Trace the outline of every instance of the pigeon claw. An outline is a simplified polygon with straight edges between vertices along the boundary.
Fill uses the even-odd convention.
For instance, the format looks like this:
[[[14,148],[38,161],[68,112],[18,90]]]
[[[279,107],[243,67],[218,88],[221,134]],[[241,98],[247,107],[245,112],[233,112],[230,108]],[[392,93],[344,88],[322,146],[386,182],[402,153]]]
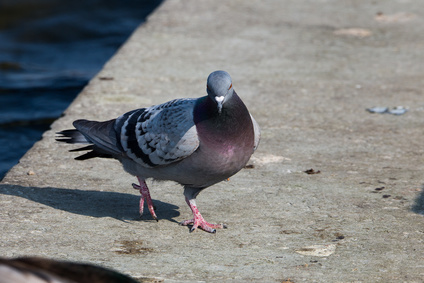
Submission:
[[[190,232],[194,232],[198,228],[200,228],[205,231],[211,233],[216,233],[216,229],[226,229],[228,225],[222,224],[212,224],[205,221],[201,215],[199,218],[188,220],[183,221],[179,223],[180,225],[185,226],[192,225],[191,229],[190,227]]]
[[[195,201],[195,199],[190,199],[186,197],[186,201],[190,208],[193,214],[193,219],[180,222],[179,224],[185,226],[192,225],[190,232],[194,231],[199,227],[203,230],[210,233],[216,233],[216,229],[228,228],[225,224],[213,224],[206,222],[197,207]]]

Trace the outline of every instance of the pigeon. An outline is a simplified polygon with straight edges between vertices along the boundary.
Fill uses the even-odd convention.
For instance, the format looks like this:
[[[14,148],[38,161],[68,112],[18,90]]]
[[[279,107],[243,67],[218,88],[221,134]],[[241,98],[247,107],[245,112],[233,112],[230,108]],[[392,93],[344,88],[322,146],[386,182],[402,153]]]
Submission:
[[[142,214],[145,200],[152,217],[157,220],[149,190],[144,180],[151,178],[158,180],[170,180],[183,185],[185,199],[193,214],[193,219],[180,222],[180,225],[191,226],[190,233],[199,227],[204,231],[215,233],[217,228],[226,228],[226,224],[212,224],[205,221],[198,209],[195,200],[199,193],[206,188],[227,179],[245,167],[251,156],[258,146],[260,138],[260,127],[233,88],[231,76],[226,71],[214,71],[207,78],[207,95],[199,98],[177,99],[161,104],[128,112],[115,119],[103,122],[84,120],[77,120],[72,123],[75,129],[58,132],[57,141],[75,144],[81,143],[90,145],[70,151],[89,151],[74,159],[81,160],[97,157],[109,157],[117,159],[122,163],[124,170],[138,178],[139,184],[132,184],[133,188],[139,190],[141,195],[138,213]]]
[[[133,279],[128,276],[109,269],[90,264],[55,260],[41,257],[22,257],[18,258],[0,258],[0,283],[114,283],[118,282],[125,283],[135,283],[140,282]]]

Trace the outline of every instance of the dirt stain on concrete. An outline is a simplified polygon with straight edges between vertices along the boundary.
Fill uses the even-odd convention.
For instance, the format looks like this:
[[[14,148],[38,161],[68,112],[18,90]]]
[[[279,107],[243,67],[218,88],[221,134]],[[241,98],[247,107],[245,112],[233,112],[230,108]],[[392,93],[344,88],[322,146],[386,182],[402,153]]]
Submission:
[[[149,253],[154,251],[154,249],[143,246],[143,241],[139,240],[122,240],[124,241],[119,241],[117,244],[118,247],[114,250],[115,253],[120,254],[144,254]]]

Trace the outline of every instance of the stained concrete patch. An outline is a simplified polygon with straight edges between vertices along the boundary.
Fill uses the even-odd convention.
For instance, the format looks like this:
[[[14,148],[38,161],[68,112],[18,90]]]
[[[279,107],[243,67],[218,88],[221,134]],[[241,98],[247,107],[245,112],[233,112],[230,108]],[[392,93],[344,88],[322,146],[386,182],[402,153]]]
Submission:
[[[343,29],[339,29],[334,31],[334,34],[337,35],[342,35],[360,37],[367,37],[372,35],[372,33],[370,30],[359,28],[347,28]]]
[[[312,256],[323,257],[327,257],[331,255],[336,251],[336,247],[338,247],[334,244],[329,244],[327,245],[315,245],[299,248],[301,249],[296,250],[296,252],[303,255]]]

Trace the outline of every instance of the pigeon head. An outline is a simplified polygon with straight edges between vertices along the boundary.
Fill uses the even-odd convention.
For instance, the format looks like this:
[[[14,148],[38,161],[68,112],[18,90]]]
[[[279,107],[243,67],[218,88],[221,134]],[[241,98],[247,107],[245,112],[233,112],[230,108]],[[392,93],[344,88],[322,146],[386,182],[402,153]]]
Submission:
[[[207,90],[208,96],[217,104],[218,113],[221,113],[224,103],[229,100],[234,92],[232,85],[232,80],[230,76],[227,72],[223,71],[215,71],[210,74],[207,80]]]

